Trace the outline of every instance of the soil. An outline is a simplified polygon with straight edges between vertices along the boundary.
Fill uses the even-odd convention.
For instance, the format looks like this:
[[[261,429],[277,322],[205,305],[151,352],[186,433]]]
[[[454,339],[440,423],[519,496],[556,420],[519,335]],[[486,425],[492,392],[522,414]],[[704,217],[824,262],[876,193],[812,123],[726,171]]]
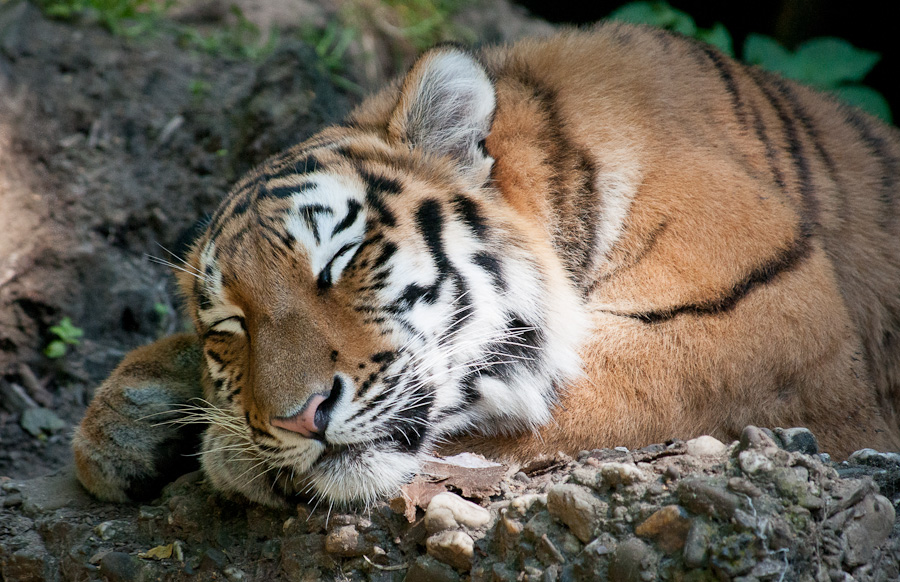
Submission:
[[[174,24],[133,38],[112,34],[93,22],[53,22],[25,0],[0,2],[0,483],[0,580],[288,579],[487,580],[625,579],[896,580],[900,541],[894,521],[900,460],[889,455],[861,456],[854,463],[835,466],[819,455],[785,451],[791,443],[750,432],[749,441],[706,456],[688,452],[684,443],[657,445],[641,452],[595,451],[535,468],[505,468],[494,493],[471,497],[489,510],[489,520],[476,527],[454,522],[444,529],[426,528],[428,503],[394,511],[386,503],[361,516],[300,507],[283,513],[229,502],[211,493],[199,474],[190,474],[168,488],[161,499],[142,507],[101,504],[89,498],[71,479],[69,438],[95,388],[128,350],[184,327],[169,270],[150,257],[166,260],[196,221],[213,210],[231,183],[251,166],[341,117],[360,97],[330,71],[295,31],[283,26],[266,55],[253,59],[201,51],[187,44]],[[371,58],[350,52],[343,78],[371,88],[409,61],[415,50],[385,27],[373,26],[361,39]],[[475,4],[457,18],[480,41],[505,40],[550,29],[503,3]],[[262,24],[287,21],[284,10],[294,10],[320,25],[331,9],[328,3],[242,1],[243,13]],[[180,26],[222,27],[229,13],[223,2],[196,2],[176,15]],[[49,359],[43,351],[58,336],[50,329],[68,317],[84,336],[60,358]],[[681,532],[674,541],[652,532],[655,528]],[[636,528],[667,507],[655,526]],[[741,460],[754,450],[762,469]],[[156,556],[138,557],[157,546]],[[593,516],[586,524],[573,514]]]

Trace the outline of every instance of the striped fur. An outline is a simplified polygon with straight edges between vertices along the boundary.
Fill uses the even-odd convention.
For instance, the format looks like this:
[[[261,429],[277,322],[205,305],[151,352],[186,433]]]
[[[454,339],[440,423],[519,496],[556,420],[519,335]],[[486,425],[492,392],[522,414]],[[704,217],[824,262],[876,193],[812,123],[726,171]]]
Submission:
[[[730,60],[706,45],[653,30],[608,23],[593,29],[473,53],[442,47],[426,53],[406,76],[366,102],[341,126],[329,128],[246,175],[222,204],[178,275],[199,335],[149,347],[136,358],[158,375],[145,399],[183,425],[205,420],[202,465],[217,489],[271,505],[299,495],[365,503],[390,492],[416,471],[422,453],[468,449],[521,460],[544,452],[647,443],[706,434],[733,439],[746,424],[810,427],[826,450],[839,457],[864,446],[900,448],[896,408],[900,386],[900,226],[897,195],[900,146],[897,131],[825,95]],[[134,446],[136,436],[121,436],[123,403],[142,386],[121,369],[101,389],[76,435],[74,447],[82,481],[96,494],[121,500],[139,477],[156,476],[158,452],[148,444],[142,461],[116,467],[116,447]],[[203,349],[194,394],[168,390],[166,363],[185,351],[185,342]],[[314,397],[329,423],[318,439],[288,429]]]

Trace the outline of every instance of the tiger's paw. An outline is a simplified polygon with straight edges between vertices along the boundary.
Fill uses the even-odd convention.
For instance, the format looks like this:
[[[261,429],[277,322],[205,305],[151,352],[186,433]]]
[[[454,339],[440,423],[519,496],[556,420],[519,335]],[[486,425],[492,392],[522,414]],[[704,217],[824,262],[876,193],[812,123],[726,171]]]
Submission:
[[[198,467],[196,453],[204,425],[192,421],[199,416],[191,412],[197,407],[194,401],[202,396],[201,377],[201,356],[196,337],[190,334],[180,334],[163,339],[130,352],[97,391],[81,422],[74,432],[72,443],[78,480],[93,494],[103,500],[121,502],[151,499],[158,494],[163,485],[180,475]]]

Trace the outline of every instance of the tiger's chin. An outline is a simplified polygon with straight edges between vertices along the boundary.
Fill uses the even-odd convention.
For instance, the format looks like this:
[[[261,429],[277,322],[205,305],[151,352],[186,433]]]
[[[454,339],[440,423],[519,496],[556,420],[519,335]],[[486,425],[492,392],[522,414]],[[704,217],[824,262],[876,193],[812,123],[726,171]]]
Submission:
[[[419,463],[416,455],[398,450],[392,442],[335,447],[330,447],[317,440],[310,440],[296,446],[285,455],[281,461],[267,457],[241,437],[219,427],[212,426],[205,432],[202,448],[202,467],[213,487],[227,496],[242,498],[270,507],[284,507],[297,502],[317,502],[322,499],[330,505],[345,506],[365,506],[394,493],[418,471]]]

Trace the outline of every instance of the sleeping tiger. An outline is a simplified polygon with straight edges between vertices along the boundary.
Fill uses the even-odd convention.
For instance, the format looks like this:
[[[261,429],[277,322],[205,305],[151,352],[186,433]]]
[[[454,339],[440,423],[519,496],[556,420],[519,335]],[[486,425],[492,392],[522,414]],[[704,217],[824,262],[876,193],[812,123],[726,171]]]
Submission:
[[[839,457],[863,446],[900,450],[897,404],[900,393],[900,138],[896,130],[823,94],[729,59],[706,44],[654,30],[607,22],[594,28],[477,52],[446,45],[427,51],[405,76],[363,103],[345,121],[270,159],[241,179],[211,219],[176,273],[197,333],[168,337],[130,354],[99,389],[73,439],[80,482],[102,499],[123,500],[151,496],[174,474],[173,462],[199,445],[203,471],[216,490],[270,506],[311,497],[335,503],[367,503],[393,492],[414,474],[426,453],[471,450],[496,458],[527,459],[539,454],[621,445],[630,447],[705,434],[732,440],[746,424],[809,427],[825,450]]]

